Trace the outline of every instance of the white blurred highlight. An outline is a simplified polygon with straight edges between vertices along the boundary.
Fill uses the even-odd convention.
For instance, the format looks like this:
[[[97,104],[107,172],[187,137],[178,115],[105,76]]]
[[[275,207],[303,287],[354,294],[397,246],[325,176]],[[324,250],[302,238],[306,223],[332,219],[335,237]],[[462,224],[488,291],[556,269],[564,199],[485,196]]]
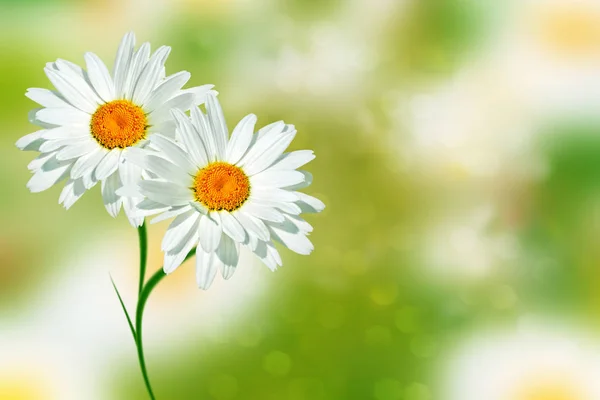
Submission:
[[[476,281],[491,277],[516,257],[518,253],[518,244],[515,237],[506,232],[494,230],[492,223],[495,216],[495,210],[488,205],[454,216],[434,227],[424,236],[422,252],[423,263],[431,275],[430,279],[448,283],[463,283]]]
[[[138,247],[135,231],[129,230],[125,234],[118,231],[104,232],[101,237],[90,238],[87,243],[72,250],[61,273],[40,290],[30,309],[19,312],[19,321],[12,321],[16,329],[0,336],[0,395],[5,382],[26,382],[32,379],[39,379],[40,387],[47,388],[48,399],[73,400],[111,398],[98,387],[114,387],[111,381],[119,374],[114,365],[136,366],[135,346],[124,315],[110,281],[112,274],[134,321],[138,279]],[[209,291],[201,291],[196,286],[193,260],[181,266],[180,270],[164,278],[151,295],[146,306],[144,322],[145,351],[147,359],[179,351],[185,352],[194,339],[220,339],[236,326],[246,321],[244,316],[259,303],[262,294],[268,293],[267,286],[272,273],[250,254],[242,252],[238,270],[230,280],[224,281],[219,275]],[[160,235],[150,230],[150,255],[158,255]],[[149,265],[146,278],[156,271]],[[22,357],[19,363],[13,360]]]
[[[520,327],[516,329],[492,330],[474,335],[448,357],[444,372],[442,400],[547,400],[595,400],[600,398],[600,382],[597,378],[600,371],[600,350],[598,338],[571,326],[548,323]]]

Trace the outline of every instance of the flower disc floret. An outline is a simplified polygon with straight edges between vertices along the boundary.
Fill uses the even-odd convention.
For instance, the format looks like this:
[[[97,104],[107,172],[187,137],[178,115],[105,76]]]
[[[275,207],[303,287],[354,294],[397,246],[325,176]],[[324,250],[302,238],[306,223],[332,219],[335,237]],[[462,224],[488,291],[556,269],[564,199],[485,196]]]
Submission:
[[[224,162],[214,162],[198,171],[194,181],[194,190],[197,201],[206,206],[209,210],[218,211],[225,210],[230,212],[239,208],[248,198],[250,194],[250,182],[248,177],[240,167]]]
[[[127,100],[114,100],[100,106],[92,116],[91,123],[91,133],[98,143],[107,149],[124,148],[132,146],[146,137],[147,119],[143,110],[138,106]]]

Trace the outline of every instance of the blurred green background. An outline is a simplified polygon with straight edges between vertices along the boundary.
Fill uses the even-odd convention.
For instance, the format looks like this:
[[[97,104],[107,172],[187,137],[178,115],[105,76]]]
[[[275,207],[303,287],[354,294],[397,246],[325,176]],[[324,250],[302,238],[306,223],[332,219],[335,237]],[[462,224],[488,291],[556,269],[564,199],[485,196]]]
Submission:
[[[327,203],[323,214],[306,216],[313,227],[314,253],[305,258],[283,249],[284,266],[273,274],[249,257],[229,283],[219,282],[206,293],[196,289],[191,262],[160,285],[147,307],[146,358],[158,399],[325,399],[428,400],[444,398],[438,385],[439,368],[452,344],[481,327],[514,323],[531,314],[567,319],[594,328],[600,320],[598,277],[600,217],[600,126],[592,115],[577,112],[594,102],[586,97],[575,110],[543,112],[532,88],[518,85],[535,61],[512,64],[503,71],[494,46],[519,18],[512,7],[473,0],[360,0],[94,1],[0,0],[0,126],[0,222],[0,399],[147,399],[126,323],[110,285],[110,271],[131,306],[135,303],[138,237],[122,215],[115,221],[105,213],[97,187],[67,212],[57,204],[60,187],[32,195],[26,190],[27,164],[35,155],[16,150],[15,140],[36,129],[27,122],[27,111],[36,106],[23,95],[28,87],[51,87],[42,70],[46,62],[62,58],[82,64],[84,51],[94,51],[111,66],[121,35],[132,29],[140,42],[173,46],[166,73],[184,69],[193,73],[189,85],[215,84],[230,127],[251,111],[263,126],[281,118],[299,129],[292,149],[313,149],[318,157],[308,167],[315,181],[306,191]],[[152,271],[161,267],[159,244],[167,223],[150,226]],[[436,121],[431,133],[418,121]],[[429,104],[423,118],[421,103]],[[593,45],[591,59],[600,54]]]

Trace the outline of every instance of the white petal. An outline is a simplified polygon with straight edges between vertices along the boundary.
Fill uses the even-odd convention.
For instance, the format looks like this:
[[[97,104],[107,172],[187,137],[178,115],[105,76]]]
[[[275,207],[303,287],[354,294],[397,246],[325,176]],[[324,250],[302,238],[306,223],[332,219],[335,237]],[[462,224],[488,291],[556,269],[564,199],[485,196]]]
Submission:
[[[194,95],[193,106],[197,106],[205,103],[207,99],[207,96],[212,95],[216,96],[218,93],[212,89],[215,85],[209,84],[204,85],[187,89],[180,91],[183,93],[189,93]]]
[[[44,107],[51,108],[60,108],[71,107],[71,105],[64,100],[57,92],[51,90],[40,88],[29,88],[25,95],[32,100]]]
[[[118,148],[115,148],[108,153],[102,160],[98,165],[95,171],[95,176],[98,180],[102,180],[106,179],[109,175],[113,174],[118,168],[121,156],[122,150]]]
[[[136,208],[136,204],[143,200],[142,198],[126,197],[123,200],[123,208],[126,215],[131,226],[135,228],[140,226],[144,223],[144,218],[138,215],[139,210]]]
[[[91,115],[72,107],[68,108],[45,108],[38,111],[35,115],[37,119],[43,122],[54,125],[69,125],[73,124],[83,126],[88,126],[91,120]]]
[[[114,173],[104,180],[101,181],[101,191],[104,205],[107,211],[112,217],[116,217],[120,210],[122,204],[122,200],[121,196],[117,195],[116,191],[122,184],[118,173]]]
[[[18,149],[25,151],[38,151],[39,147],[45,141],[41,137],[45,130],[40,130],[35,132],[31,133],[20,138],[15,144]]]
[[[185,205],[194,200],[193,194],[190,189],[168,182],[156,180],[145,180],[138,183],[143,194],[150,199],[162,204],[175,206],[178,205]]]
[[[147,64],[149,60],[151,50],[148,42],[142,44],[138,50],[133,54],[121,92],[121,97],[132,100],[135,87],[140,77],[140,74]]]
[[[44,130],[41,135],[42,138],[46,140],[65,139],[75,139],[87,137],[90,137],[90,133],[88,128],[73,126],[60,126],[55,128]]]
[[[244,204],[240,210],[247,214],[251,215],[257,218],[268,221],[277,222],[283,222],[285,218],[281,213],[272,207],[264,206],[259,203],[251,201],[249,201]]]
[[[124,185],[131,186],[136,186],[142,178],[142,168],[128,161],[122,157],[119,167],[120,178]],[[125,150],[132,150],[131,148]]]
[[[315,156],[312,150],[298,150],[300,151],[295,151],[281,155],[275,163],[269,167],[269,169],[286,170],[293,170],[299,168],[304,165],[313,160]]]
[[[69,179],[62,191],[59,197],[59,204],[62,204],[67,211],[85,192],[88,189],[86,189],[81,179],[75,180]]]
[[[152,224],[160,222],[177,216],[191,210],[193,208],[189,205],[184,205],[186,206],[171,207],[168,211],[163,212],[158,216],[152,219],[150,222]]]
[[[197,243],[198,239],[197,233],[196,235],[192,236],[188,242],[184,245],[181,251],[177,252],[167,252],[165,253],[163,269],[166,274],[172,273],[175,269],[179,267],[186,257]]]
[[[105,148],[97,147],[96,149],[86,155],[79,158],[75,163],[71,172],[71,177],[75,179],[81,177],[85,174],[93,171],[108,152]]]
[[[218,159],[224,159],[229,133],[220,103],[215,96],[208,96],[206,109],[208,118],[213,134],[214,134]]]
[[[31,172],[36,172],[43,167],[43,165],[51,159],[55,159],[56,152],[52,152],[50,153],[42,153],[29,163],[27,167]]]
[[[175,120],[170,119],[163,121],[153,125],[148,125],[147,129],[147,133],[150,140],[154,134],[160,134],[170,139],[174,140],[176,137],[175,129],[176,131],[176,125]]]
[[[214,252],[204,252],[199,245],[196,250],[196,278],[199,288],[203,290],[207,290],[213,282],[217,271],[222,264],[220,260]]]
[[[249,151],[247,155],[242,162],[244,166],[244,171],[249,175],[257,174],[263,171],[276,161],[289,145],[295,136],[296,132],[292,131],[293,132],[285,132],[278,135],[270,136],[266,136],[259,140]]]
[[[180,252],[184,250],[189,242],[197,243],[199,236],[198,228],[199,220],[199,214],[195,213],[188,219],[192,221],[188,226],[187,232],[183,231],[185,236],[179,238],[178,241],[166,252],[172,253],[176,252]]]
[[[161,46],[151,57],[140,74],[134,90],[132,99],[135,104],[145,104],[152,90],[155,88],[159,81],[162,68],[170,52],[171,48],[167,46]]]
[[[259,206],[269,208],[273,208],[279,211],[293,215],[298,215],[302,213],[301,208],[296,204],[292,202],[286,202],[267,200],[261,200],[251,197],[251,201]]]
[[[55,184],[67,177],[72,164],[67,164],[45,171],[41,169],[37,171],[27,183],[27,187],[31,192],[35,193],[40,192],[46,190]]]
[[[199,228],[200,244],[205,252],[214,252],[218,246],[221,238],[222,231],[220,225],[211,217],[202,214],[200,221]]]
[[[221,269],[222,277],[226,280],[230,279],[233,275],[234,274],[236,269],[237,269],[237,266],[230,266],[222,265]]]
[[[303,233],[305,234],[309,233],[313,231],[313,227],[307,222],[305,220],[298,216],[289,215],[285,215],[286,219],[287,220],[291,223],[295,225],[298,231]]]
[[[76,80],[74,71],[72,74],[66,74],[49,68],[45,68],[45,71],[49,79],[62,96],[73,106],[87,113],[92,114],[98,107],[100,99],[94,94],[92,96],[93,91],[83,79]]]
[[[91,83],[93,87],[101,98],[107,103],[115,98],[113,81],[106,66],[98,56],[92,52],[88,52],[84,56],[86,63],[88,75]]]
[[[239,244],[235,242],[229,237],[227,235],[223,235],[220,242],[219,246],[216,251],[216,255],[225,267],[237,267],[239,260]]]
[[[268,257],[271,259],[277,264],[275,265],[281,266],[282,264],[282,260],[280,255],[276,248],[275,248],[271,242],[267,243],[266,242]]]
[[[268,243],[261,241],[260,240],[255,249],[253,250],[255,254],[270,270],[275,271],[278,265],[281,265],[279,255],[275,249]]]
[[[173,207],[158,203],[146,198],[136,204],[137,212],[136,210],[136,215],[145,217],[148,216],[161,213],[166,212],[172,209],[180,209],[177,207]],[[140,197],[136,195],[130,197]],[[150,222],[153,223],[153,221]]]
[[[270,124],[262,128],[257,132],[255,140],[257,141],[265,137],[267,137],[278,134],[282,132],[283,132],[286,127],[286,124],[282,121],[277,121],[275,122]]]
[[[81,142],[76,142],[63,148],[57,152],[56,158],[59,160],[68,160],[76,158],[82,156],[91,152],[98,148],[98,144],[90,140],[86,140]]]
[[[270,234],[266,226],[263,221],[244,212],[238,210],[233,214],[238,221],[244,228],[247,232],[252,234],[256,237],[267,242],[270,238]]]
[[[90,189],[96,185],[98,181],[96,178],[93,170],[91,170],[87,172],[80,178],[83,184],[86,189]]]
[[[202,143],[203,143],[206,155],[209,162],[219,160],[215,134],[214,136],[213,132],[206,115],[197,107],[192,107],[190,112],[192,123],[198,133]]]
[[[122,39],[118,49],[114,64],[113,71],[115,90],[115,94],[120,95],[122,94],[123,88],[129,67],[133,54],[135,43],[135,35],[131,32],[127,32]]]
[[[191,187],[193,183],[193,178],[187,173],[185,171],[169,161],[156,155],[146,153],[142,153],[141,156],[134,156],[136,152],[129,150],[126,154],[128,160],[155,174],[160,178],[184,187]]]
[[[249,114],[240,121],[236,126],[233,131],[226,150],[226,160],[232,164],[236,164],[245,154],[251,141],[257,119],[256,115],[252,114]]]
[[[251,177],[250,178],[251,186],[260,186],[272,188],[277,188],[286,187],[304,182],[305,176],[302,172],[293,170],[271,170],[269,169]]]
[[[185,84],[190,79],[191,75],[188,71],[181,71],[170,76],[156,88],[151,93],[143,107],[147,112],[151,112],[172,98]]]
[[[64,147],[69,146],[76,146],[80,144],[86,143],[90,143],[89,138],[75,138],[77,139],[69,138],[64,139],[60,139],[50,140],[46,141],[39,146],[39,151],[44,153],[49,152],[53,152]]]
[[[195,201],[190,201],[189,205],[202,214],[207,215],[209,212],[209,210],[203,205],[197,201],[193,200]]]
[[[187,187],[191,187],[193,183],[193,178],[187,173],[185,171],[164,158],[152,155],[148,155],[146,158],[149,163],[147,169],[148,170],[169,181]]]
[[[33,124],[41,127],[47,129],[55,128],[58,125],[52,124],[50,124],[39,120],[36,116],[36,115],[39,111],[43,109],[44,108],[34,108],[28,112],[28,114],[27,118],[29,122]],[[73,107],[71,106],[69,105],[69,107]]]
[[[311,185],[313,180],[313,177],[311,173],[307,171],[303,170],[296,171],[304,175],[304,180],[301,182],[296,184],[290,185],[285,187],[285,190],[288,190],[293,191],[302,189],[307,187]]]
[[[280,223],[277,223],[271,222],[268,224],[270,228],[274,227],[278,229],[283,230],[287,232],[292,234],[305,233],[304,230],[300,230],[296,224],[291,221],[288,217],[291,217],[287,214],[286,217],[284,221]]]
[[[89,100],[96,107],[103,102],[92,86],[88,73],[80,66],[66,60],[59,59],[54,63],[59,73],[72,84],[81,95]]]
[[[163,238],[161,245],[161,249],[164,251],[169,251],[174,250],[176,252],[182,248],[185,243],[181,241],[187,242],[189,239],[189,235],[192,231],[196,232],[198,230],[199,214],[191,210],[189,210],[177,216],[170,224]],[[181,246],[176,251],[175,249],[177,246]]]
[[[166,137],[159,134],[155,134],[150,137],[151,144],[155,145],[157,149],[162,152],[164,156],[190,174],[194,174],[197,172],[198,168],[193,164],[188,155],[176,142]]]
[[[291,250],[299,254],[306,255],[310,254],[314,248],[313,244],[310,241],[304,234],[300,233],[291,233],[273,226],[270,226],[271,236],[273,239],[278,241],[287,247]]]
[[[277,188],[258,188],[252,191],[251,197],[260,200],[265,200],[281,202],[294,202],[299,200],[298,195],[294,192],[283,189]]]
[[[180,110],[173,110],[172,112],[173,116],[177,123],[177,132],[181,141],[182,141],[190,157],[197,167],[204,167],[208,162],[207,154],[205,149],[205,145],[200,137],[199,133],[192,124],[189,118]]]
[[[193,95],[188,93],[189,94],[181,94],[174,97],[152,112],[148,116],[149,123],[152,125],[156,125],[158,124],[172,119],[171,110],[176,109],[184,111],[189,110],[193,101]]]
[[[261,240],[257,238],[254,234],[248,233],[248,239],[247,243],[243,243],[246,245],[253,251],[255,251],[256,250],[259,243],[262,242]]]
[[[324,203],[318,199],[314,197],[301,192],[294,192],[299,198],[298,205],[304,213],[314,213],[321,212],[325,207]]]
[[[45,66],[60,72],[66,75],[69,79],[73,78],[78,80],[82,80],[87,84],[87,76],[83,68],[76,64],[67,60],[61,59],[57,59],[57,61],[53,63],[49,63]]]
[[[143,201],[137,204],[137,208],[141,210],[152,210],[157,209],[168,208],[172,208],[161,203],[158,203],[152,200],[148,199],[144,199]]]
[[[225,233],[230,237],[237,242],[243,243],[246,239],[246,233],[243,227],[237,219],[227,211],[220,212],[221,222],[222,228],[224,233]]]

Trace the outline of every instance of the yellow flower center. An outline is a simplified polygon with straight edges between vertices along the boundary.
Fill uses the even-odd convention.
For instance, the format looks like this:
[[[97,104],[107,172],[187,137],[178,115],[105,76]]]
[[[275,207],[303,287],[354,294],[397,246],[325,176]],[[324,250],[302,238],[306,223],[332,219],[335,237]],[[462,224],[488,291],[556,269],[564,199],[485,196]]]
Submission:
[[[90,128],[92,135],[100,145],[108,149],[121,148],[125,148],[133,145],[146,136],[147,120],[144,111],[138,106],[127,100],[114,100],[100,106],[92,116]]]
[[[551,51],[560,56],[567,56],[596,55],[600,50],[600,14],[597,10],[565,5],[564,7],[554,7],[547,10],[541,10],[541,14],[536,25],[538,34],[541,40]]]
[[[196,199],[210,210],[219,210],[233,211],[239,208],[248,199],[250,192],[250,183],[246,174],[238,167],[225,162],[214,162],[199,170],[195,178],[193,189],[195,193]]]

